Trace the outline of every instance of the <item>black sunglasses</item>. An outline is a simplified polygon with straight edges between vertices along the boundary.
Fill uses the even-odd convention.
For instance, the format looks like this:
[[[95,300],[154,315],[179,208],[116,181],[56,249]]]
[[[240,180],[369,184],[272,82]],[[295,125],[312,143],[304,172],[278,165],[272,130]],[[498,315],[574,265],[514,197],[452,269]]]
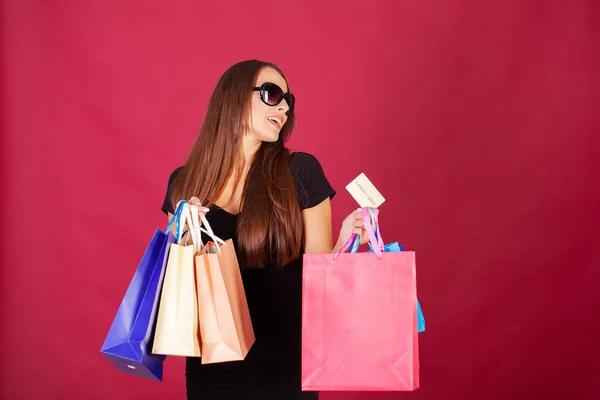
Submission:
[[[295,98],[293,94],[289,93],[284,93],[282,89],[277,85],[273,83],[269,82],[265,82],[259,87],[254,87],[252,91],[260,91],[260,97],[262,101],[266,104],[270,106],[276,106],[281,103],[281,101],[285,99],[286,103],[288,104],[289,108],[288,112],[285,114],[289,115],[294,109]]]

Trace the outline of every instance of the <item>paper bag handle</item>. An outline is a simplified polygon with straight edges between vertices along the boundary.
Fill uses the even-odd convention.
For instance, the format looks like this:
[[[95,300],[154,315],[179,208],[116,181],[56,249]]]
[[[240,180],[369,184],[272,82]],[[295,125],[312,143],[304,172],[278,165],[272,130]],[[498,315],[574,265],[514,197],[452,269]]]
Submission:
[[[198,207],[194,205],[191,206],[192,214],[192,218],[194,221],[194,230],[199,242],[202,243],[201,238],[201,232],[203,232],[209,236],[216,245],[217,243],[217,249],[220,255],[220,249],[218,245],[220,243],[225,245],[225,241],[215,235],[213,230],[205,216],[205,212],[200,213]],[[203,224],[207,229],[202,228]]]
[[[176,235],[180,228],[179,226],[181,213],[185,204],[185,201],[181,200],[183,201],[178,202],[176,209],[166,229],[165,228],[165,233],[168,233],[171,229],[174,223],[177,222],[176,229]]]
[[[378,221],[378,217],[371,207],[364,207],[360,209],[361,211],[361,215],[365,229],[369,238],[369,244],[377,256],[381,258],[382,256],[384,245],[381,235]],[[350,248],[350,252],[353,253],[357,252],[360,242],[360,237],[356,234],[352,234],[351,236],[338,251],[334,254],[334,261],[342,253],[343,253]]]
[[[369,237],[369,243],[371,247],[377,256],[381,259],[384,248],[384,244],[381,235],[378,220],[378,215],[370,207],[368,208],[362,208],[361,211],[364,226],[366,230]]]
[[[188,228],[187,232],[186,245],[189,244],[189,239],[191,238],[195,251],[199,251],[203,244],[200,237],[196,232],[198,228],[196,223],[192,217],[191,212],[191,208],[190,204],[186,202],[183,207],[180,219],[183,220],[187,223]],[[176,243],[180,243],[184,234],[183,229],[183,224],[179,223],[176,239]]]
[[[194,250],[199,251],[204,245],[200,232],[200,223],[198,219],[198,207],[194,205],[188,203],[189,211],[189,221],[188,223],[189,229],[188,233],[191,237],[193,242],[196,249]]]

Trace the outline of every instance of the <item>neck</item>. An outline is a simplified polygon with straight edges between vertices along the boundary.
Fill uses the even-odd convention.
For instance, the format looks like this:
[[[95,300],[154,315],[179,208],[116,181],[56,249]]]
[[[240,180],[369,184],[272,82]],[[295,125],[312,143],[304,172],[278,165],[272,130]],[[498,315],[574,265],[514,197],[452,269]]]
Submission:
[[[256,154],[260,147],[262,142],[258,140],[251,138],[251,135],[244,135],[242,141],[242,154],[245,166],[249,166],[252,162]]]

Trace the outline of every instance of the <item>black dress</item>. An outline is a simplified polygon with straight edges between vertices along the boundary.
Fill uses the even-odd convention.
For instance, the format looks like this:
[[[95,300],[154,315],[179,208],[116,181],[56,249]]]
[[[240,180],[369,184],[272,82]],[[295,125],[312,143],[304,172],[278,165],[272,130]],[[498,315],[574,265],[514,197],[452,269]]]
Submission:
[[[187,398],[191,400],[242,399],[318,399],[318,392],[301,392],[301,308],[302,286],[302,257],[284,266],[267,265],[263,268],[246,269],[241,266],[241,273],[256,339],[245,360],[230,362],[202,365],[199,358],[186,358],[186,382]],[[327,180],[317,159],[310,154],[298,152],[292,154],[290,164],[294,176],[301,210],[315,206],[327,198],[333,198],[335,192]],[[231,238],[236,242],[237,217],[214,205],[206,216],[216,235],[224,240]],[[162,209],[166,213],[173,213],[169,190],[181,168],[177,168],[171,175],[166,197]]]

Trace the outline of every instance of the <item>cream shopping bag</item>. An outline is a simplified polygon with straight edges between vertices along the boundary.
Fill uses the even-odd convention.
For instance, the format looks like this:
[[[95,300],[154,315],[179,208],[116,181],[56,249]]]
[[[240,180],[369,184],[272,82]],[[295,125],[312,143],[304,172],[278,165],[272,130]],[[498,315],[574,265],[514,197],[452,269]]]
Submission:
[[[193,219],[190,214],[190,205],[186,203],[182,211],[177,227],[176,243],[171,244],[159,306],[152,353],[156,354],[200,357],[201,353],[198,323],[198,307],[194,261],[197,251],[202,245]],[[185,221],[189,226],[186,242],[192,241],[192,243],[181,244],[183,227]]]

